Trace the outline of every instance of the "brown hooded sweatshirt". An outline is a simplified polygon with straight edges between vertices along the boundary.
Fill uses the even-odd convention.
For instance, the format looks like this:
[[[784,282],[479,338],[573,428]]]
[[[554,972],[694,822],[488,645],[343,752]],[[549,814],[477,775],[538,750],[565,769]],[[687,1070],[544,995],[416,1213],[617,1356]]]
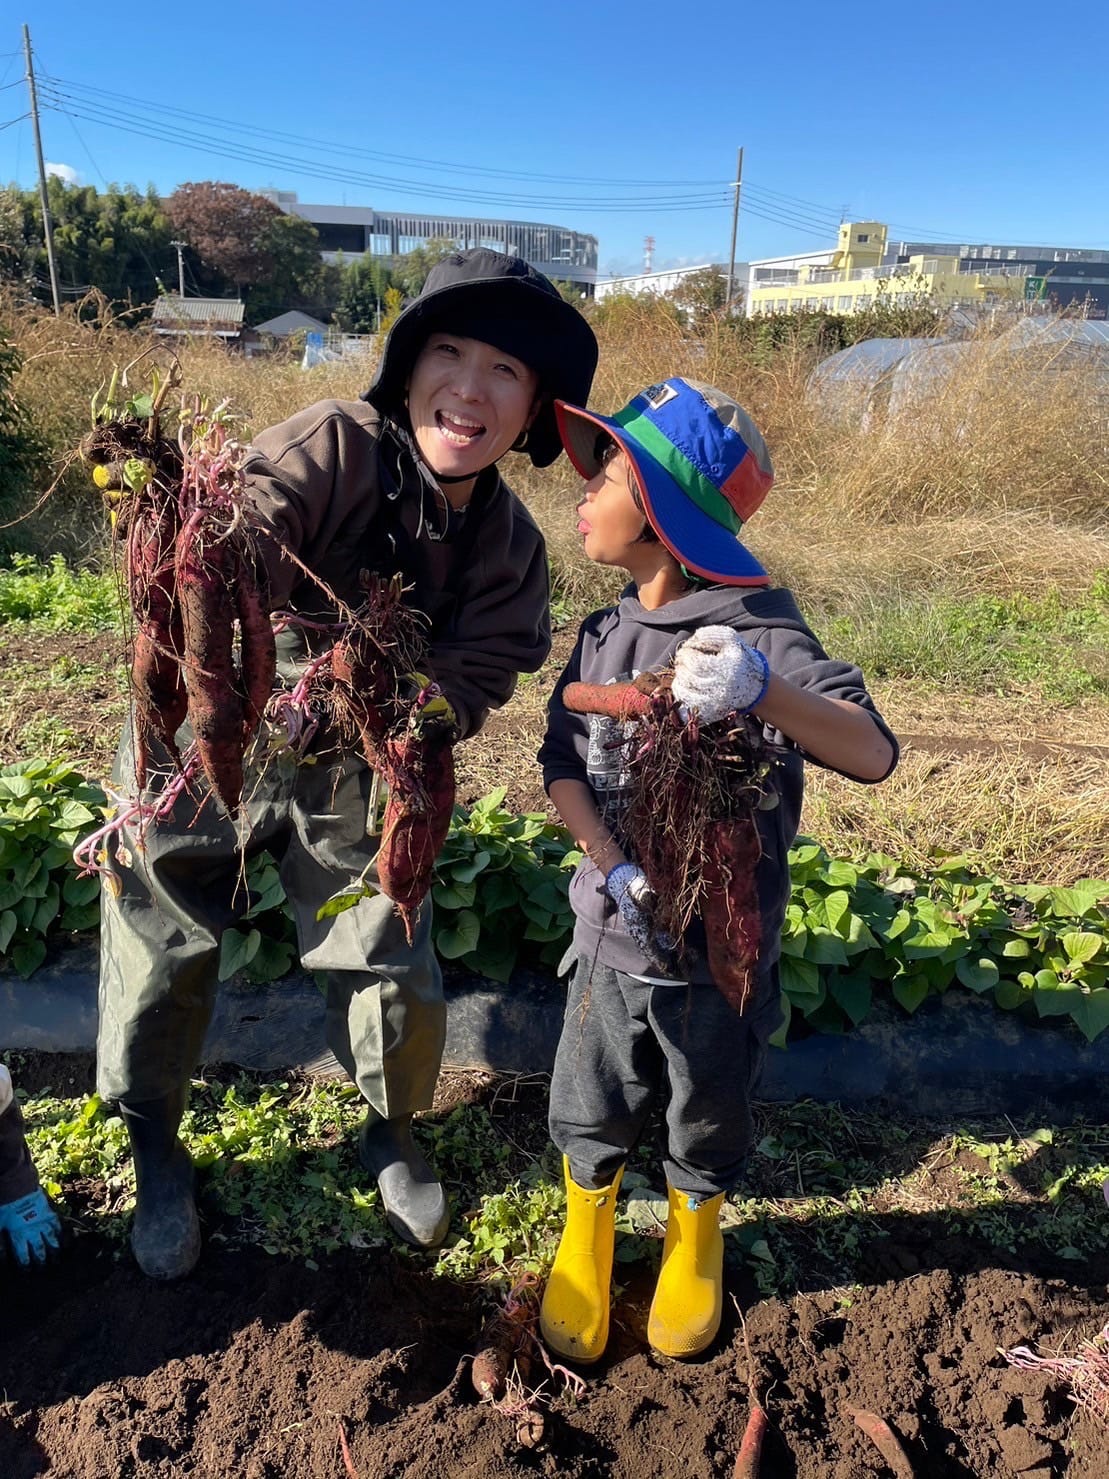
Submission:
[[[513,693],[519,672],[536,672],[550,652],[549,581],[543,537],[531,516],[493,468],[481,475],[466,513],[454,514],[408,438],[365,402],[329,401],[317,403],[258,435],[248,453],[246,471],[262,539],[271,610],[285,609],[316,619],[334,618],[337,606],[305,572],[310,570],[338,600],[356,608],[360,600],[359,572],[369,569],[388,576],[400,569],[413,589],[405,599],[426,613],[431,623],[428,665],[456,712],[462,738],[477,732],[490,710],[504,704]],[[279,638],[279,658],[287,673],[318,642],[292,630]]]

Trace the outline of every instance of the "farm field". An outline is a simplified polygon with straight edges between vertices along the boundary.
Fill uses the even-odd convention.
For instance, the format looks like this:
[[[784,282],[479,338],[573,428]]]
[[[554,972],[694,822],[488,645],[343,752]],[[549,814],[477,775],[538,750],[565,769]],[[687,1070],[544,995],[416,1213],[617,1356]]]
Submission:
[[[719,1341],[698,1362],[669,1363],[648,1353],[643,1336],[660,1243],[651,1210],[651,1145],[634,1159],[618,1251],[612,1344],[575,1401],[532,1372],[547,1436],[539,1449],[521,1447],[513,1416],[477,1402],[467,1376],[483,1323],[514,1281],[553,1251],[560,1194],[545,1129],[544,1082],[448,1071],[422,1131],[455,1199],[450,1248],[440,1257],[399,1253],[372,1209],[349,1200],[359,1180],[351,1147],[355,1108],[337,1085],[260,1085],[211,1069],[195,1087],[187,1136],[201,1159],[211,1154],[217,1125],[236,1137],[239,1175],[214,1162],[201,1186],[207,1245],[198,1271],[180,1286],[150,1285],[122,1252],[126,1192],[117,1122],[108,1121],[69,1149],[87,1174],[64,1178],[70,1247],[48,1275],[14,1281],[6,1291],[6,1344],[20,1356],[6,1371],[0,1421],[0,1471],[11,1478],[240,1474],[256,1479],[549,1473],[582,1476],[730,1475],[754,1391],[771,1418],[761,1474],[816,1479],[890,1473],[849,1409],[872,1410],[893,1424],[918,1476],[1102,1475],[1105,1430],[1071,1406],[1063,1379],[1007,1366],[998,1350],[1029,1342],[1073,1354],[1109,1320],[1109,1262],[1099,1181],[1109,1170],[1109,1139],[1103,1126],[1054,1131],[997,1120],[964,1127],[917,1122],[908,1105],[855,1115],[811,1104],[760,1110],[750,1198],[729,1208],[726,1319]],[[90,1077],[87,1060],[41,1058],[13,1066],[35,1095],[26,1107],[40,1164],[49,1179],[74,1131],[64,1127]],[[294,1106],[284,1128],[260,1123],[268,1098]],[[500,1239],[508,1260],[499,1282],[492,1252]]]
[[[444,1253],[417,1257],[392,1242],[353,1156],[357,1108],[346,1085],[292,1075],[266,1082],[217,1064],[199,1070],[185,1133],[201,1167],[205,1251],[197,1273],[178,1286],[154,1287],[135,1270],[124,1247],[132,1185],[120,1123],[94,1099],[88,1059],[8,1054],[38,1163],[66,1221],[66,1254],[34,1279],[3,1266],[5,1360],[0,1379],[0,1474],[6,1479],[241,1475],[245,1479],[368,1479],[372,1476],[730,1476],[754,1394],[770,1416],[761,1479],[875,1479],[893,1472],[849,1410],[872,1411],[893,1425],[916,1476],[1104,1476],[1106,1426],[1076,1404],[1065,1373],[1012,1368],[998,1352],[1020,1345],[1072,1358],[1109,1323],[1109,1125],[989,1116],[977,1124],[925,1121],[904,1101],[851,1112],[827,1105],[762,1106],[748,1195],[730,1199],[725,1328],[703,1359],[673,1364],[650,1355],[643,1338],[659,1247],[657,1154],[649,1136],[625,1178],[612,1345],[576,1401],[533,1369],[545,1438],[522,1446],[514,1415],[477,1403],[467,1373],[485,1321],[522,1278],[543,1276],[557,1241],[562,1193],[545,1122],[545,1080],[448,1071],[419,1133],[451,1190],[455,1217]],[[905,750],[889,783],[866,789],[812,770],[802,829],[840,859],[879,851],[923,869],[955,853],[989,874],[1023,884],[1069,885],[1109,873],[1109,565],[1103,401],[1084,371],[1036,365],[1002,376],[987,340],[962,385],[946,386],[910,425],[870,434],[818,420],[803,392],[817,349],[798,341],[758,355],[710,328],[695,342],[641,308],[604,324],[596,406],[609,411],[648,380],[679,372],[723,384],[752,408],[774,450],[779,482],[750,531],[752,548],[798,596],[831,649],[860,665]],[[109,606],[75,590],[73,569],[103,569],[104,531],[73,468],[11,548],[68,558],[65,577],[17,576],[0,560],[0,765],[41,756],[70,762],[92,781],[106,782],[126,704],[126,637]],[[575,549],[572,475],[564,463],[545,474],[511,470],[551,547],[556,635],[553,657],[458,755],[463,803],[505,786],[511,810],[545,807],[534,760],[547,696],[584,614],[617,592]],[[8,326],[25,359],[15,389],[58,454],[81,435],[83,409],[109,363],[138,351],[123,329],[22,319]],[[196,345],[183,354],[187,383],[236,398],[259,427],[316,398],[360,390],[350,368],[250,365]]]

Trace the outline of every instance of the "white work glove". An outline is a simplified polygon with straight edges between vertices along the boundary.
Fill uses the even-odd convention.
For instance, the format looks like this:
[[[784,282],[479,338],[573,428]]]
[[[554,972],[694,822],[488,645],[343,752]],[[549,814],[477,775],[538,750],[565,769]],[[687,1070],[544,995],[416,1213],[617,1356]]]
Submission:
[[[731,712],[747,713],[765,696],[769,680],[769,664],[763,654],[743,641],[734,629],[723,626],[705,626],[676,648],[672,692],[687,718],[689,711],[695,710],[701,723],[713,724]]]
[[[625,928],[636,945],[648,956],[663,963],[673,949],[673,943],[668,936],[655,931],[651,915],[654,896],[644,872],[631,862],[624,862],[612,868],[605,878],[605,890],[615,903]]]

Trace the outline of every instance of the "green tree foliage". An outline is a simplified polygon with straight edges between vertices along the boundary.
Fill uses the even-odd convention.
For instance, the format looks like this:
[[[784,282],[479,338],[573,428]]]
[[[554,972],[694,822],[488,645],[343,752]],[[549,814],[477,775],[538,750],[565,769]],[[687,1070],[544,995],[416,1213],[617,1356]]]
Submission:
[[[45,452],[28,414],[14,396],[13,383],[21,365],[19,353],[0,329],[0,523],[9,524],[27,509],[33,501],[33,490],[45,466]],[[18,546],[20,532],[17,528],[0,531],[0,552]]]
[[[385,310],[385,294],[393,282],[389,269],[383,258],[362,254],[343,266],[336,310],[341,327],[351,333],[375,333]]]
[[[132,187],[110,186],[103,194],[91,186],[72,186],[53,176],[47,184],[52,221],[57,274],[63,299],[74,301],[90,290],[98,290],[110,299],[140,305],[150,303],[159,293],[159,276],[171,274],[174,265],[169,222],[153,189],[142,194]],[[0,193],[0,277],[33,279],[33,290],[39,301],[50,302],[51,294],[40,201],[37,191],[23,191],[10,187]]]
[[[11,185],[0,190],[0,281],[27,280],[33,275],[33,233],[29,199],[17,186]]]
[[[328,296],[322,290],[326,275],[320,255],[318,232],[312,223],[297,215],[278,211],[262,234],[260,250],[270,265],[268,274],[248,287],[247,298],[250,322],[260,322],[289,309],[298,308],[309,312],[318,311],[321,298]],[[330,310],[319,316],[328,317]]]
[[[717,266],[708,266],[683,278],[667,297],[681,308],[690,326],[696,331],[701,330],[708,321],[720,314],[724,307],[727,293],[727,277]],[[733,291],[733,311],[739,311],[737,296]]]
[[[448,238],[432,238],[424,244],[397,258],[393,266],[391,275],[394,283],[407,298],[414,298],[419,294],[433,266],[459,248],[457,242]]]

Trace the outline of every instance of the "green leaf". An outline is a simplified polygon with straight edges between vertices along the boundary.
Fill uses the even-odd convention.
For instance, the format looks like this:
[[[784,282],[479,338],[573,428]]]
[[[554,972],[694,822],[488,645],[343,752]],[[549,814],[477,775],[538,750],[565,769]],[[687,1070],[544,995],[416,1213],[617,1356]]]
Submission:
[[[1060,941],[1067,956],[1073,964],[1084,964],[1090,961],[1101,949],[1104,942],[1101,936],[1087,931],[1071,931],[1062,935]]]
[[[927,980],[914,976],[904,976],[893,982],[892,993],[901,1006],[910,1014],[915,1012],[929,994],[929,986]]]
[[[805,959],[817,965],[843,966],[847,964],[848,956],[844,943],[839,935],[827,930],[820,929],[810,932],[804,954]]]
[[[828,984],[830,993],[852,1023],[857,1026],[867,1017],[871,1009],[873,990],[871,978],[862,972],[831,972]]]
[[[989,956],[965,956],[956,963],[955,970],[957,978],[967,988],[977,993],[981,993],[995,988],[1001,975],[996,964]]]
[[[30,977],[41,965],[46,957],[46,945],[41,939],[35,939],[15,945],[11,952],[12,963],[18,974],[25,978]]]
[[[458,888],[448,885],[434,885],[432,892],[433,901],[441,909],[450,912],[471,908],[476,900],[476,884],[470,883]]]
[[[481,934],[481,924],[477,915],[471,910],[460,910],[451,925],[438,931],[435,938],[435,944],[438,954],[446,959],[457,959],[475,950]]]
[[[16,930],[18,921],[14,912],[9,909],[0,913],[0,956],[6,951]]]
[[[278,980],[288,973],[297,956],[296,948],[291,942],[271,938],[262,934],[256,952],[246,967],[246,973],[251,980],[262,982]]]
[[[779,964],[781,986],[783,994],[792,1000],[800,1000],[820,993],[821,986],[819,972],[816,965],[806,960],[798,960],[783,956]]]
[[[1080,999],[1071,1014],[1074,1020],[1089,1042],[1093,1042],[1109,1025],[1109,988],[1104,987],[1088,992],[1080,992]]]
[[[994,991],[994,999],[997,1005],[1004,1010],[1013,1010],[1020,1006],[1027,997],[1025,990],[1018,982],[1002,977]]]
[[[249,964],[257,953],[261,943],[261,934],[255,927],[245,932],[238,929],[225,929],[221,940],[218,977],[221,982],[229,979]]]
[[[379,890],[366,882],[332,896],[317,910],[316,917],[317,921],[336,916],[355,906],[365,898],[377,897]]]
[[[479,849],[469,859],[461,860],[452,864],[449,870],[450,879],[453,885],[470,884],[489,865],[491,858],[490,852],[485,849]]]

